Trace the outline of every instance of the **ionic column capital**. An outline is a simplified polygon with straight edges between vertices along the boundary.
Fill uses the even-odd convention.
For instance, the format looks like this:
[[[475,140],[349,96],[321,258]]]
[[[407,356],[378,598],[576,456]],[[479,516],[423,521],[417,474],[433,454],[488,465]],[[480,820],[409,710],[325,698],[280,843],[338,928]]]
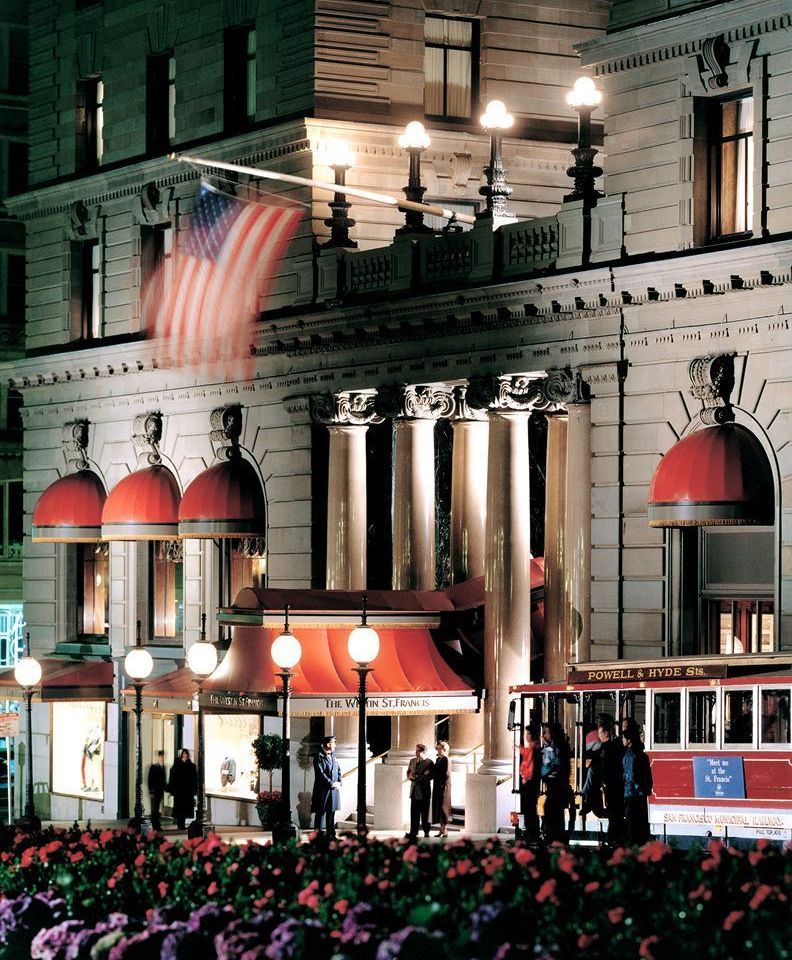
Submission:
[[[377,412],[375,405],[377,394],[373,391],[345,391],[335,394],[325,394],[315,395],[310,398],[310,413],[313,421],[328,426],[366,426],[383,422],[384,417]]]
[[[550,412],[563,408],[567,403],[584,402],[588,399],[587,386],[577,372],[574,376],[570,370],[566,369],[537,374],[485,375],[471,377],[466,388],[466,402],[471,409],[488,410],[495,413],[545,411]]]
[[[406,420],[428,420],[449,419],[454,416],[456,408],[456,399],[453,387],[441,383],[437,384],[389,384],[378,389],[374,407],[380,415],[397,421]]]

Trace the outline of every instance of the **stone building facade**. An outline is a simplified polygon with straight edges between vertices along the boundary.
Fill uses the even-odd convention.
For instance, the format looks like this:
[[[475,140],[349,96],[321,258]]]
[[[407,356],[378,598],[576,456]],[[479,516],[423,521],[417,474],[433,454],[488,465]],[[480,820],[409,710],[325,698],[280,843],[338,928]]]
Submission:
[[[45,488],[69,470],[62,443],[64,425],[89,421],[83,455],[110,491],[136,468],[135,418],[161,414],[159,453],[184,488],[214,460],[211,411],[242,405],[240,445],[261,473],[267,500],[266,583],[270,588],[429,589],[485,574],[484,719],[451,719],[461,759],[482,744],[482,764],[467,774],[467,826],[484,831],[504,824],[511,801],[508,687],[582,660],[646,659],[734,652],[737,610],[750,610],[757,653],[792,649],[790,346],[790,14],[774,0],[729,0],[714,22],[709,4],[569,4],[574,12],[524,2],[272,5],[267,0],[199,5],[79,3],[74,10],[43,2],[31,4],[31,191],[13,202],[28,239],[27,356],[6,369],[24,399],[25,518]],[[516,219],[496,229],[485,215],[468,231],[392,239],[401,215],[365,202],[352,204],[355,248],[323,248],[329,194],[318,189],[273,187],[309,209],[283,261],[254,344],[255,376],[221,381],[168,363],[142,331],[141,290],[153,235],[188,227],[196,171],[165,158],[166,150],[332,180],[324,144],[343,136],[355,157],[348,184],[398,194],[407,173],[396,139],[403,121],[423,116],[433,142],[422,158],[426,198],[474,211],[489,144],[474,119],[424,114],[431,18],[471,22],[471,102],[504,99],[518,119],[503,148]],[[184,540],[178,629],[158,637],[151,582],[159,558],[140,542],[109,543],[106,627],[89,636],[78,626],[80,556],[73,545],[25,542],[25,603],[35,651],[115,661],[115,701],[107,708],[102,800],[60,792],[50,779],[51,711],[37,707],[33,762],[43,816],[113,818],[126,809],[128,745],[121,716],[121,662],[140,622],[161,673],[177,664],[223,596],[220,550],[212,541]],[[733,354],[735,417],[757,436],[774,470],[774,524],[685,534],[649,528],[648,485],[662,456],[701,422],[688,368],[699,357]],[[580,68],[574,49],[604,92],[601,197],[593,204],[565,194],[574,127],[562,98]],[[531,630],[530,552],[545,555],[545,648]],[[392,724],[392,753],[399,757],[417,737],[434,737],[434,718],[408,717]],[[244,49],[256,97],[248,111],[231,102],[234,57]],[[217,806],[215,820],[240,818],[239,810]],[[244,177],[235,186],[243,196],[259,193]],[[542,482],[528,483],[540,450]]]

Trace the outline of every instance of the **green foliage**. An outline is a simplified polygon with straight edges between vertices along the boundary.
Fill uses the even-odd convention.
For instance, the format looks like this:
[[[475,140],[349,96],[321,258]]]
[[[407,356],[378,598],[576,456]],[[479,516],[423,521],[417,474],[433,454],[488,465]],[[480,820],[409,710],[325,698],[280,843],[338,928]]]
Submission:
[[[283,740],[281,736],[276,734],[264,734],[257,737],[252,741],[252,745],[258,766],[262,770],[267,771],[269,775],[269,790],[272,791],[272,772],[282,768]]]

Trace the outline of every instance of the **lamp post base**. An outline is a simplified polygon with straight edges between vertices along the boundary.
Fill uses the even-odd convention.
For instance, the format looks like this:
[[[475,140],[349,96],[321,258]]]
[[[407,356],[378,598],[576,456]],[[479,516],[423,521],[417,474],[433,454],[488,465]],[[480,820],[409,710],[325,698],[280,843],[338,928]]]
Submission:
[[[211,822],[200,819],[194,819],[189,825],[187,829],[187,839],[204,838],[210,833],[214,832],[214,826]]]
[[[144,816],[140,817],[132,817],[128,823],[128,828],[141,835],[146,836],[152,832],[152,826],[150,821],[147,817]]]
[[[284,842],[293,839],[298,839],[300,834],[298,827],[294,824],[292,820],[278,823],[273,826],[272,835],[273,842]]]
[[[27,813],[14,822],[15,827],[20,831],[28,833],[37,832],[41,830],[42,823],[40,818],[34,813]]]

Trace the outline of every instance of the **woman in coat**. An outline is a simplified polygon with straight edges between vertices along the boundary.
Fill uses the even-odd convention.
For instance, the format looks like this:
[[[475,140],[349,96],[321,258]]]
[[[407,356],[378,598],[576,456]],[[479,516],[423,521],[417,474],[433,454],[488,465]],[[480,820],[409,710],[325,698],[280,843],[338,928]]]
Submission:
[[[187,819],[195,818],[195,797],[197,790],[197,770],[190,758],[190,752],[183,748],[171,768],[168,785],[168,792],[173,796],[173,813],[178,829],[184,829]]]
[[[445,741],[439,741],[436,745],[437,757],[434,764],[432,794],[432,822],[439,824],[439,830],[438,837],[448,837],[448,826],[451,810],[451,766],[449,756],[449,744]]]
[[[623,758],[625,823],[628,842],[637,845],[645,844],[649,839],[650,834],[648,812],[648,798],[652,791],[653,783],[650,760],[646,754],[637,724],[629,723],[623,733],[624,751]]]
[[[554,842],[567,842],[567,834],[564,823],[564,813],[569,804],[570,788],[570,749],[565,733],[558,723],[543,724],[543,739],[541,776],[545,786],[544,823],[545,840],[548,844]]]

